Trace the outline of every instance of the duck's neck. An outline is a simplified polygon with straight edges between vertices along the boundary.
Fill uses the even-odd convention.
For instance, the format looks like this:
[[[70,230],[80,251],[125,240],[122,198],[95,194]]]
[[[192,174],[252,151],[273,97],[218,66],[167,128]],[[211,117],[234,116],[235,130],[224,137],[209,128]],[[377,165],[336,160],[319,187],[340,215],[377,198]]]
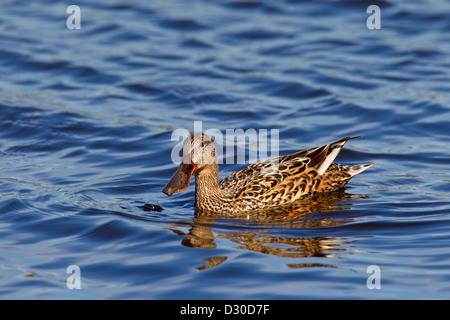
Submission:
[[[217,163],[206,166],[200,170],[196,172],[195,179],[195,193],[196,205],[197,209],[201,209],[205,208],[212,199],[218,195],[219,191],[219,176],[218,167]]]

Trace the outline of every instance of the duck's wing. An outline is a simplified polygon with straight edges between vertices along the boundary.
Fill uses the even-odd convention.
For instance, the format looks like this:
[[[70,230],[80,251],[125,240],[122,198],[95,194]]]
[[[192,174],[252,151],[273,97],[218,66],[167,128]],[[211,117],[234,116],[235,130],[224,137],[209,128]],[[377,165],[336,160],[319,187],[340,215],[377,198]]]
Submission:
[[[306,195],[315,191],[319,186],[321,178],[338,154],[345,142],[354,137],[347,137],[338,141],[319,147],[305,150],[286,156],[275,159],[267,160],[250,165],[232,174],[220,182],[220,188],[236,200],[243,199],[254,199],[257,201],[269,201],[273,204],[300,199]]]
[[[359,138],[362,136],[357,136],[355,137],[346,137],[338,141],[315,148],[305,150],[286,156],[280,158],[280,162],[292,160],[298,158],[306,157],[312,159],[308,164],[308,168],[316,168],[320,175],[325,172],[332,163],[341,150],[345,143],[349,140]]]

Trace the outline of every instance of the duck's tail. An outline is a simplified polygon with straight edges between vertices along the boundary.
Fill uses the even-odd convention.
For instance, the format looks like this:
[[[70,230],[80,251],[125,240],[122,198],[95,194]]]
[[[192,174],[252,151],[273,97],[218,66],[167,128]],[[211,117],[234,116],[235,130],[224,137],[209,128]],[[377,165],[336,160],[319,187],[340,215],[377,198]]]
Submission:
[[[348,166],[349,170],[347,171],[352,177],[364,171],[370,167],[374,165],[374,163],[370,164],[356,165],[350,165]]]
[[[346,142],[352,139],[359,138],[362,136],[357,136],[355,137],[347,137],[333,143],[331,143],[323,147],[322,146],[323,150],[322,152],[324,156],[324,158],[317,170],[318,170],[319,174],[323,174],[327,170],[339,153]]]

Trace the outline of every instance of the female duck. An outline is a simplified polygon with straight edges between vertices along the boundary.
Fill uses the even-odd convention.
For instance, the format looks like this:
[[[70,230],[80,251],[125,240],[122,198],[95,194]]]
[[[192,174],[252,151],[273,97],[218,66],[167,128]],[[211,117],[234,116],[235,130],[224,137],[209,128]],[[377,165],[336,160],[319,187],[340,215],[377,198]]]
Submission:
[[[335,142],[323,146],[301,151],[290,155],[252,164],[228,176],[219,183],[219,175],[216,151],[213,143],[209,137],[202,133],[196,133],[187,138],[184,143],[182,163],[175,174],[167,185],[162,191],[168,195],[186,190],[189,185],[191,177],[195,172],[195,204],[198,211],[206,211],[224,214],[237,214],[271,208],[310,198],[318,194],[333,191],[345,186],[352,177],[368,168],[374,164],[356,165],[349,166],[333,163],[344,144],[349,140],[358,137],[347,137]]]

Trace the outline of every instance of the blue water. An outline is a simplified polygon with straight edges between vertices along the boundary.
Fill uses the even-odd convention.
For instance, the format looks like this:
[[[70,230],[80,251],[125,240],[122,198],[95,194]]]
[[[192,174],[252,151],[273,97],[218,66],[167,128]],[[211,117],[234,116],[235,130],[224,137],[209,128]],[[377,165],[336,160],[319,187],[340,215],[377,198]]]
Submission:
[[[228,0],[76,1],[81,10],[81,29],[69,30],[66,25],[68,3],[53,0],[28,2],[5,0],[0,8],[0,299],[418,299],[450,299],[450,18],[450,2],[442,0],[374,1],[238,1]],[[279,129],[281,155],[327,143],[351,135],[363,135],[361,139],[349,141],[337,159],[343,164],[377,163],[354,179],[342,193],[305,209],[303,215],[244,219],[195,217],[193,188],[170,197],[160,192],[177,168],[170,156],[175,143],[170,137],[177,128],[193,129],[194,120],[201,120],[205,129]],[[381,30],[366,28],[367,6],[374,4],[381,8]],[[66,268],[76,264],[81,270],[81,289],[68,289]],[[369,265],[379,266],[380,289],[368,289]],[[236,164],[220,165],[221,179],[243,166]],[[161,211],[144,211],[145,204],[163,207]]]

